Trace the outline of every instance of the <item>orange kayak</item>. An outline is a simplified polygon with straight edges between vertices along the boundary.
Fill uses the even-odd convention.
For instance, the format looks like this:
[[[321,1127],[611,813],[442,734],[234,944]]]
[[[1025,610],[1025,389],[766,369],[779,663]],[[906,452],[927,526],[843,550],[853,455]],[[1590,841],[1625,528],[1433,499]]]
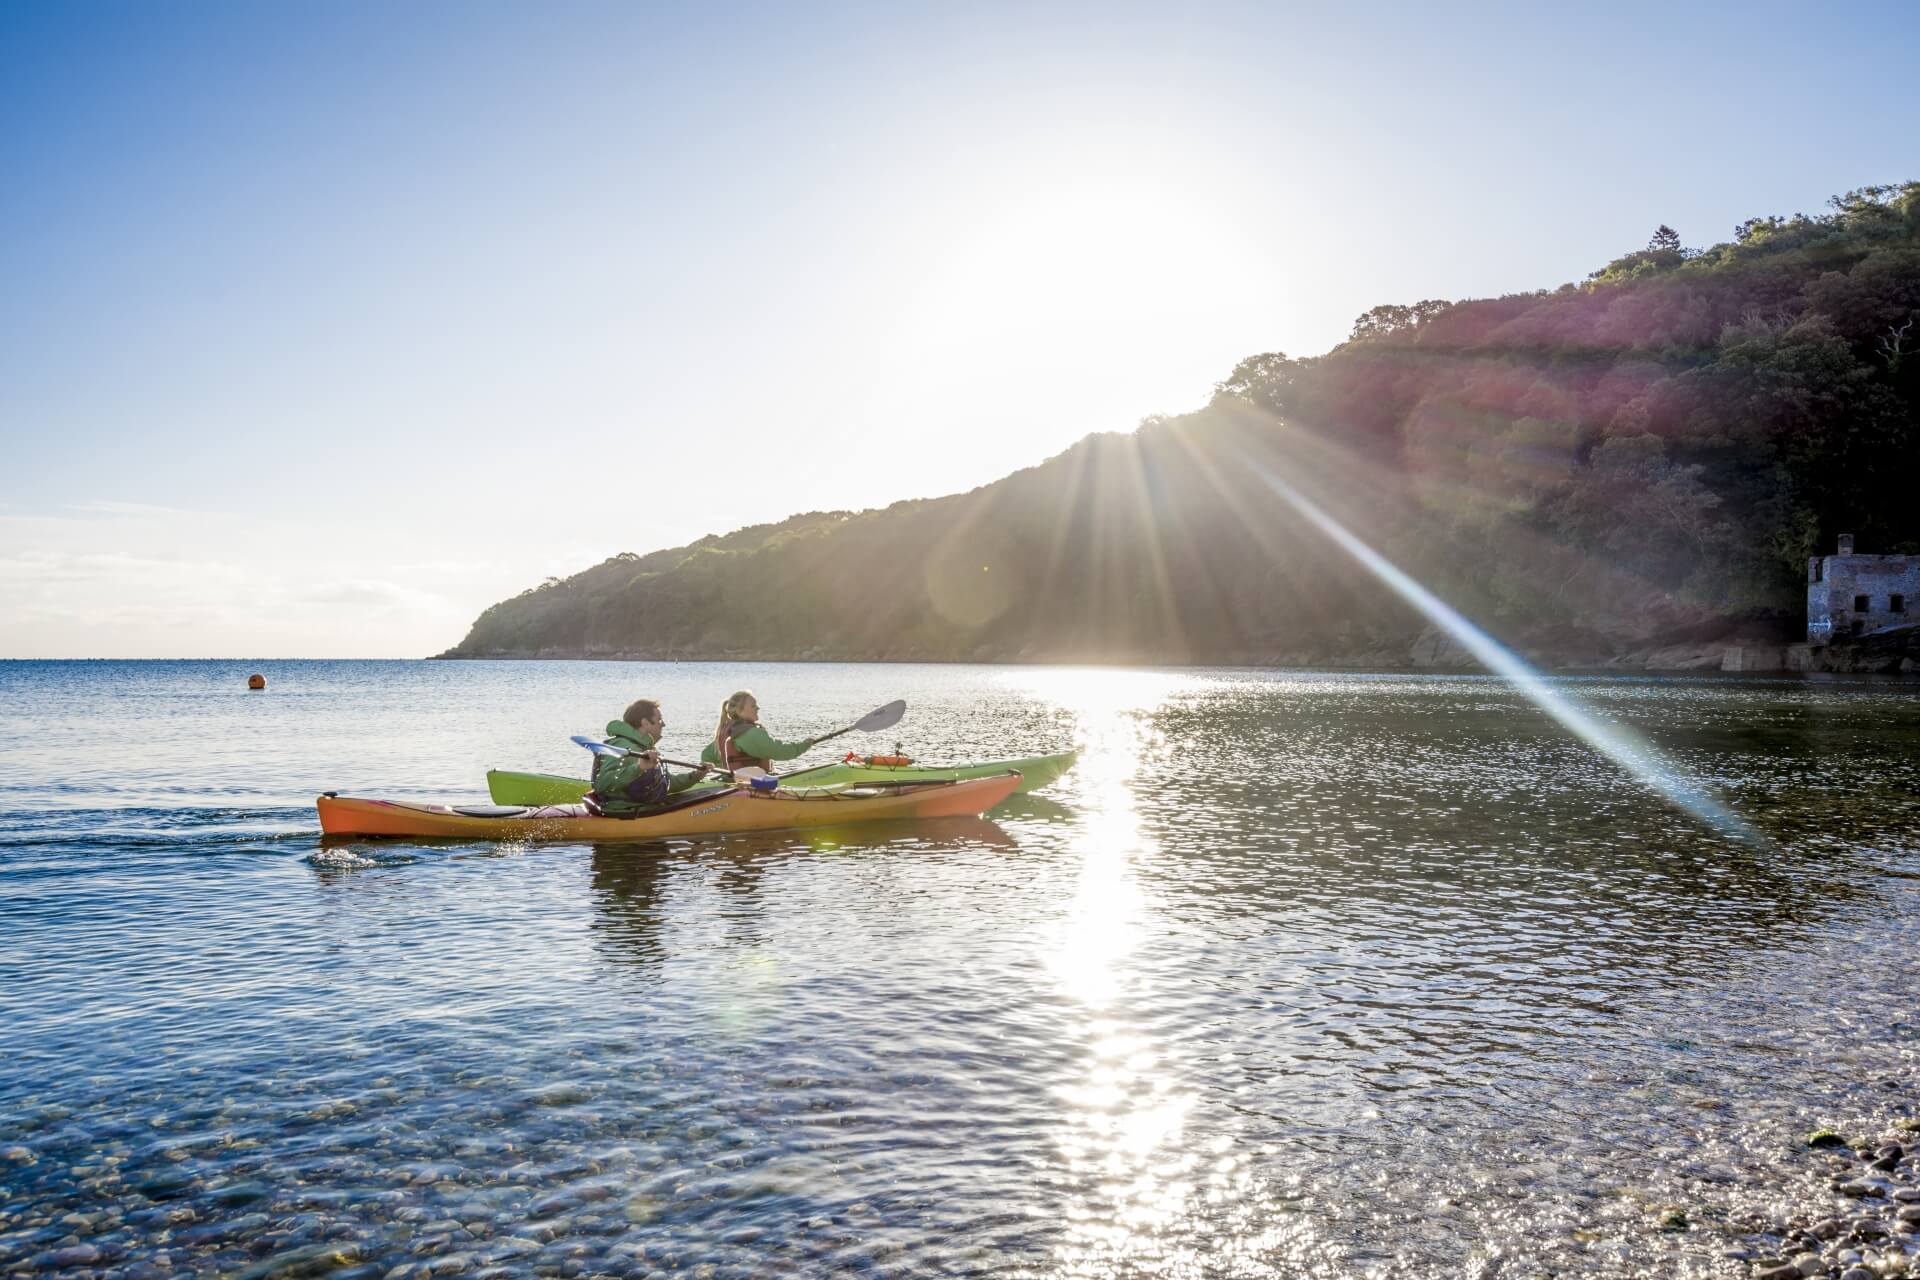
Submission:
[[[393,836],[586,841],[622,841],[735,832],[831,826],[890,819],[978,816],[1007,798],[1020,786],[1021,774],[1012,771],[986,778],[904,785],[870,785],[812,791],[805,789],[758,790],[743,785],[716,794],[710,790],[637,818],[596,817],[582,804],[535,806],[451,806],[322,795],[315,800],[324,833],[332,835]]]

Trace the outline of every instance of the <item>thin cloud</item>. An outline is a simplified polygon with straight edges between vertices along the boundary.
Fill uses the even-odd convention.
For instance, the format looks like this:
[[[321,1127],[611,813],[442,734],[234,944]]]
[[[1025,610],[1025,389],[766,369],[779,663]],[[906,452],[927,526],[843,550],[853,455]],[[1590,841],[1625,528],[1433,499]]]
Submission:
[[[217,561],[157,558],[114,552],[70,553],[30,550],[14,555],[0,555],[0,584],[12,586],[94,583],[106,579],[119,579],[131,586],[164,583],[191,585],[242,578],[242,572],[237,566]]]
[[[323,584],[303,596],[306,601],[318,603],[392,609],[427,610],[446,610],[450,603],[438,594],[384,580],[374,579],[350,579]]]
[[[11,503],[0,503],[0,526],[29,531],[39,529],[50,532],[83,528],[100,528],[119,521],[203,521],[231,519],[230,513],[185,509],[161,505],[111,500],[95,500],[82,503],[65,504],[53,509],[32,509]]]
[[[213,518],[222,516],[227,513],[203,511],[153,504],[100,499],[76,504],[67,504],[65,509],[96,515],[123,517],[168,517]]]

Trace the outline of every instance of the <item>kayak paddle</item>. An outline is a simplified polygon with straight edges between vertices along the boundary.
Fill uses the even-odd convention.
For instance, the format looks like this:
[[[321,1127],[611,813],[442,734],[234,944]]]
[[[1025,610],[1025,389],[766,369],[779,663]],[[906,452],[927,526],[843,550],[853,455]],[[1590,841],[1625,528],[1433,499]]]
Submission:
[[[603,755],[620,757],[630,754],[628,749],[599,741],[583,735],[572,735],[570,740],[597,756]],[[728,772],[710,764],[686,762],[661,756],[661,763],[686,769],[705,769],[711,772]],[[731,772],[737,777],[767,776],[765,772],[756,766],[746,766]]]
[[[851,725],[813,739],[811,744],[816,745],[857,730],[866,733],[879,732],[892,727],[900,721],[907,709],[904,699],[891,702],[873,710]],[[572,735],[571,740],[596,755],[625,756],[628,750],[581,735]],[[662,763],[684,768],[707,768],[714,771],[715,766],[695,764],[661,757]],[[734,770],[738,775],[745,770]]]
[[[878,732],[892,727],[900,721],[906,710],[905,700],[895,700],[869,713],[853,724],[812,740],[815,745],[857,730],[866,733]]]

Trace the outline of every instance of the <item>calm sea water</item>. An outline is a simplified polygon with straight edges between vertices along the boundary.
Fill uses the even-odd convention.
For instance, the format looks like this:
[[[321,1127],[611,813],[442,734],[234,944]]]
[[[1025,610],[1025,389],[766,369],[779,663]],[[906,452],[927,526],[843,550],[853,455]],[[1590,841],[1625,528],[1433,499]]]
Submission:
[[[1777,842],[1765,851],[1728,843],[1657,802],[1495,680],[1469,677],[865,665],[0,662],[0,1271],[129,1275],[1310,1275],[1745,1274],[1721,1256],[1804,1170],[1806,1130],[1912,1105],[1920,903],[1920,700],[1913,685],[1756,679],[1563,681],[1591,709],[1638,729]],[[932,762],[1083,747],[1073,774],[980,820],[634,845],[320,844],[316,791],[481,801],[488,766],[580,772],[587,757],[570,743],[643,694],[665,701],[670,751],[694,754],[725,693],[753,687],[776,734],[818,733],[901,696],[909,716],[879,742]]]

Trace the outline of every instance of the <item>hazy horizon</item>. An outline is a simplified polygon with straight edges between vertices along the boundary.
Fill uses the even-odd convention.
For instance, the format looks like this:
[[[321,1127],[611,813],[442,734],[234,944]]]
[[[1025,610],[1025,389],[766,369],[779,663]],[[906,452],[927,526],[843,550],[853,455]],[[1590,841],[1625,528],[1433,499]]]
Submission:
[[[812,11],[477,5],[147,8],[111,4],[0,9],[0,157],[17,182],[0,207],[0,416],[9,456],[0,496],[0,657],[410,657],[450,648],[482,608],[553,575],[810,510],[869,508],[974,488],[1151,414],[1192,410],[1244,355],[1325,352],[1374,304],[1499,294],[1577,281],[1668,223],[1692,246],[1725,240],[1744,217],[1807,210],[1856,185],[1912,178],[1920,105],[1904,90],[1920,16],[1892,3],[1832,12],[1725,5],[1561,13],[1493,3],[1443,14],[1409,4],[1370,9],[992,7],[919,14],[851,4]]]

